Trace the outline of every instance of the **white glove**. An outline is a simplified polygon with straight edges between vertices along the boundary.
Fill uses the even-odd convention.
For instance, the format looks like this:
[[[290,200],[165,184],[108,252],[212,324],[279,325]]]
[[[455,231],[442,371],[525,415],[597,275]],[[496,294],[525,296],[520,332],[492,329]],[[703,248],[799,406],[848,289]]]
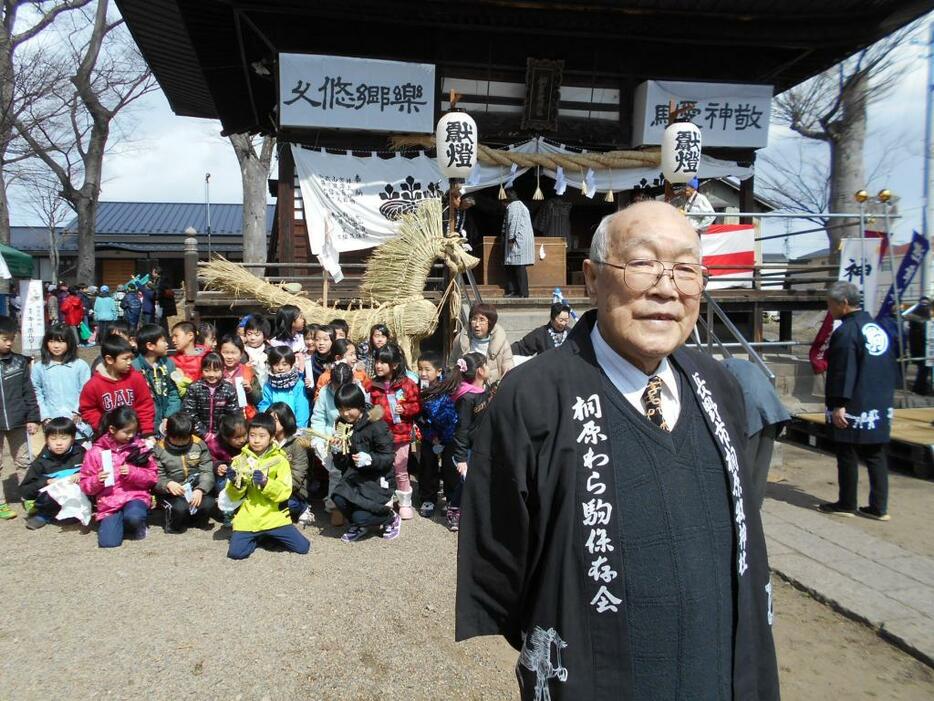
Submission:
[[[364,467],[372,464],[372,458],[368,453],[364,452],[358,452],[354,457],[354,462],[357,467]]]

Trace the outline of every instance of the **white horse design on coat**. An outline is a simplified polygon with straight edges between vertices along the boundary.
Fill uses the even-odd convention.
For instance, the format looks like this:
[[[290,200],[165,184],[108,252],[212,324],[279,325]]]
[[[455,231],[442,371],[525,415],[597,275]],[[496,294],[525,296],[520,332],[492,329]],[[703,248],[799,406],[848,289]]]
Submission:
[[[523,646],[519,658],[519,664],[536,674],[535,701],[551,701],[550,691],[548,685],[550,679],[556,678],[561,682],[566,682],[569,670],[562,666],[561,650],[568,645],[558,634],[554,628],[549,628],[547,631],[536,625],[531,633],[524,636]],[[555,662],[552,664],[552,646],[555,650]]]

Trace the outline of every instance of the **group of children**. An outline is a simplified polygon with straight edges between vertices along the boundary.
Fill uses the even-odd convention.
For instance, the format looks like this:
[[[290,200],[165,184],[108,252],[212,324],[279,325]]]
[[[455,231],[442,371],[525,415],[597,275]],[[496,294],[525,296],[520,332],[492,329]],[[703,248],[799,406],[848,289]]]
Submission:
[[[359,348],[348,337],[348,324],[338,318],[326,325],[307,325],[298,307],[284,305],[271,322],[258,314],[243,318],[235,333],[216,339],[212,326],[180,322],[171,329],[172,355],[165,331],[159,325],[145,324],[133,336],[117,321],[100,343],[101,353],[93,368],[77,357],[75,337],[67,327],[54,324],[45,335],[40,358],[29,367],[29,359],[11,352],[17,327],[0,316],[0,401],[4,419],[13,405],[22,409],[0,432],[13,448],[42,425],[45,447],[33,458],[19,491],[30,511],[27,528],[41,528],[58,514],[59,506],[46,488],[59,479],[75,485],[93,501],[100,547],[119,547],[125,538],[145,538],[150,509],[162,510],[166,532],[181,532],[212,517],[233,528],[227,556],[238,560],[249,556],[262,541],[275,541],[286,550],[307,554],[311,544],[294,523],[304,526],[314,521],[311,501],[319,473],[328,485],[322,496],[333,526],[347,525],[341,540],[352,543],[375,529],[387,541],[399,536],[403,520],[414,518],[412,472],[418,476],[421,516],[431,519],[437,507],[439,486],[443,483],[448,527],[458,530],[461,485],[468,472],[471,430],[490,400],[483,354],[467,353],[446,373],[439,354],[425,352],[418,359],[415,373],[386,325],[375,325]],[[18,385],[6,368],[9,364],[24,368]],[[6,504],[0,502],[0,519],[16,516]]]

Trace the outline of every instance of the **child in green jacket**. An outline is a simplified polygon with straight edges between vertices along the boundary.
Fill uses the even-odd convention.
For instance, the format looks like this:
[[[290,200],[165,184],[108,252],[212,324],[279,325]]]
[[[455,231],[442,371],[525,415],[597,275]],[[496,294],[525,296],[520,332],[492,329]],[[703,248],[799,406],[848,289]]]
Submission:
[[[287,504],[292,488],[291,467],[285,454],[274,441],[275,421],[271,415],[263,413],[255,416],[248,424],[248,443],[234,459],[227,472],[226,494],[232,501],[244,500],[233,520],[233,529],[227,556],[232,559],[245,559],[252,554],[260,542],[269,539],[276,541],[287,550],[305,555],[310,549],[310,543],[291,522]]]
[[[155,407],[154,423],[156,436],[165,436],[165,420],[182,409],[182,404],[178,388],[172,376],[176,369],[174,362],[168,356],[168,338],[163,328],[156,324],[145,324],[139,329],[136,338],[139,355],[133,361],[133,365],[144,377],[150,389]]]

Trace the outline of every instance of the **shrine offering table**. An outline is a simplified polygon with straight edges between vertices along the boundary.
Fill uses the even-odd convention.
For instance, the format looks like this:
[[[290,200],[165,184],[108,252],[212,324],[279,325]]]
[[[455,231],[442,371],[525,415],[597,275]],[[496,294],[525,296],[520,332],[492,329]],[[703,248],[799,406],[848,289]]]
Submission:
[[[567,281],[566,260],[566,240],[559,237],[536,237],[534,265],[527,267],[529,287],[564,287]],[[481,268],[482,279],[477,281],[487,285],[505,285],[504,256],[501,237],[483,237]],[[544,245],[545,255],[544,261],[539,256],[539,252]]]

